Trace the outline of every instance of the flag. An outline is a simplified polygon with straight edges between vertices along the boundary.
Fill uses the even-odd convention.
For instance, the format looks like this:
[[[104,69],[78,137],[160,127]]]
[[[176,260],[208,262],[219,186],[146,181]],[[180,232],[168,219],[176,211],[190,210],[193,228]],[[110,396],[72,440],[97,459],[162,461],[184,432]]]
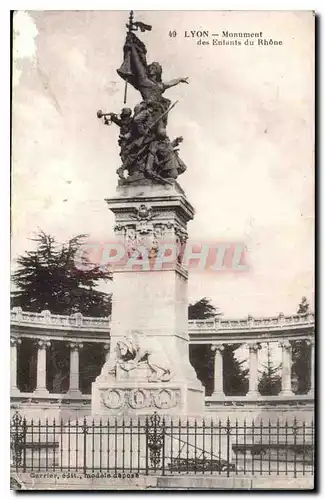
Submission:
[[[144,44],[133,32],[129,32],[127,35],[126,41],[123,49],[124,57],[123,63],[117,71],[117,72],[122,79],[125,80],[138,90],[138,81],[137,72],[135,71],[133,59],[132,57],[131,46],[133,46],[137,52],[140,61],[145,71],[147,70],[147,64],[146,55],[147,51]]]

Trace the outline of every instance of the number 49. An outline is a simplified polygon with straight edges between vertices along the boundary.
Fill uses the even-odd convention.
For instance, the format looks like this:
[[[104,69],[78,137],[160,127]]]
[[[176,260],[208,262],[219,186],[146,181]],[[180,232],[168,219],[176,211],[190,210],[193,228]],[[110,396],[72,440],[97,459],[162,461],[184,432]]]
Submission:
[[[169,37],[176,37],[177,35],[177,34],[176,30],[171,31],[170,29],[169,33]]]

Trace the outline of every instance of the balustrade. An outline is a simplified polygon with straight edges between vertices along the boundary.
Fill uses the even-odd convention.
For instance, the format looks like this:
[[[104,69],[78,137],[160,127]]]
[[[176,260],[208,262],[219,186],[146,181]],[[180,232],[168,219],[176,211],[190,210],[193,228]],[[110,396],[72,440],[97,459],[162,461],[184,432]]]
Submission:
[[[300,314],[284,316],[281,312],[278,316],[268,317],[257,317],[249,316],[246,318],[228,318],[224,319],[218,315],[214,319],[198,320],[189,320],[189,329],[199,329],[212,331],[215,330],[227,330],[265,328],[269,327],[276,328],[287,327],[301,325],[313,325],[314,321],[314,313],[311,312],[307,314]],[[110,322],[110,318],[85,317],[79,313],[68,315],[59,315],[51,314],[50,311],[43,311],[40,313],[24,312],[19,306],[11,310],[11,320],[13,324],[30,324],[42,326],[46,324],[50,326],[86,328],[98,329],[100,330],[109,328]]]

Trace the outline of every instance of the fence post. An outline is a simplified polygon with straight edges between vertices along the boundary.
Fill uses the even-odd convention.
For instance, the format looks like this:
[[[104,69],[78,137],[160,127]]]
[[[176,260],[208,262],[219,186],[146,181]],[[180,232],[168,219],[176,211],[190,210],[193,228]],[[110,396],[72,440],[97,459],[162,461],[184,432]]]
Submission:
[[[145,465],[145,474],[148,475],[148,469],[149,455],[148,457],[149,451],[149,425],[148,416],[146,416],[145,425],[146,444],[146,448]]]
[[[162,449],[162,475],[165,475],[165,419],[163,416],[162,422],[163,432]]]
[[[294,476],[296,479],[297,475],[297,438],[298,426],[296,417],[294,417],[293,421],[292,430],[294,442]]]
[[[23,472],[26,472],[26,446],[27,438],[26,440],[27,434],[27,424],[26,419],[24,416],[23,423],[23,432],[24,440],[23,438],[24,443],[23,448]]]
[[[246,417],[244,417],[243,430],[243,434],[244,434],[243,438],[244,446],[244,475],[246,475],[246,467],[247,451],[246,446],[247,430]]]
[[[154,469],[155,472],[160,465],[161,459],[161,451],[164,446],[165,438],[165,425],[164,423],[155,411],[150,417],[151,418],[146,417],[146,427],[145,425],[146,433],[146,474],[148,474],[149,466],[148,462],[150,458],[150,464]],[[147,455],[150,453],[150,456]]]
[[[231,433],[230,420],[228,416],[226,426],[227,444],[227,477],[229,477],[230,467],[229,468],[230,462],[230,431]]]
[[[26,429],[25,420],[17,410],[11,420],[10,428],[10,432],[12,460],[13,464],[16,468],[17,473],[19,471],[19,467],[21,467],[22,455],[23,450],[25,450],[26,436]]]
[[[312,419],[311,425],[312,443],[313,450],[312,461],[312,474],[314,474],[315,461],[316,457],[315,443],[314,428],[314,422]]]
[[[87,469],[87,433],[88,429],[86,417],[84,417],[83,426],[82,425],[83,437],[83,469],[84,475],[86,475]]]

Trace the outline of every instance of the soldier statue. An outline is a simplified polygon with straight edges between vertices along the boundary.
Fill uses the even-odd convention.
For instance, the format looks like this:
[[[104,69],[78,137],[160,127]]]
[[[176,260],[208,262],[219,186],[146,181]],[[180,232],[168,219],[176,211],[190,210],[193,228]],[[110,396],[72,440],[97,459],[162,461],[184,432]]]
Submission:
[[[120,184],[136,182],[140,179],[146,178],[159,183],[171,183],[186,170],[186,166],[179,156],[178,151],[178,146],[184,139],[179,137],[172,141],[168,138],[167,129],[168,114],[175,105],[163,95],[166,90],[181,83],[188,83],[188,78],[177,78],[167,82],[162,82],[162,67],[157,61],[147,65],[146,56],[147,51],[144,43],[133,33],[139,29],[142,31],[151,30],[151,26],[138,22],[133,22],[133,14],[131,10],[126,38],[123,50],[124,57],[122,66],[116,71],[125,82],[125,103],[127,92],[127,84],[131,85],[141,93],[142,101],[135,106],[133,116],[130,108],[123,108],[119,117],[114,113],[104,113],[100,111],[96,114],[100,118],[104,117],[104,123],[108,125],[112,122],[120,127],[119,141],[120,153],[122,164],[117,170]]]

